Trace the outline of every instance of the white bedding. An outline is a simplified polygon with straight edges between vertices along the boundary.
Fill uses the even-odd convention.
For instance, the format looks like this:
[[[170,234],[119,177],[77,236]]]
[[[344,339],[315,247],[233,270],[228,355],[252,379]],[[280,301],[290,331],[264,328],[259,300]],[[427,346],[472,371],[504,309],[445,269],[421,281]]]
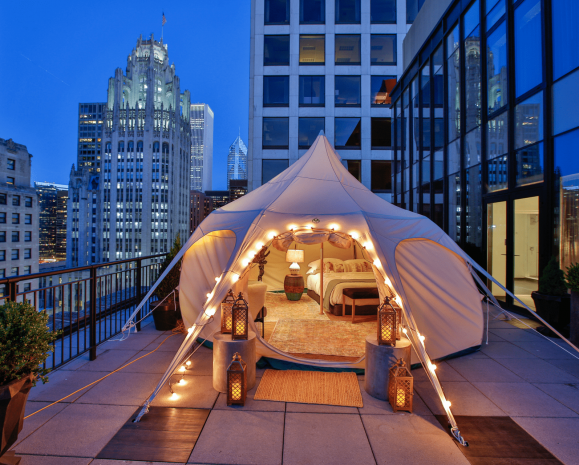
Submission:
[[[347,288],[360,288],[377,287],[376,282],[350,282],[338,283],[334,288],[330,297],[330,305],[342,304],[342,300],[343,290]],[[329,282],[333,279],[352,279],[356,280],[363,279],[369,280],[367,279],[376,280],[373,272],[353,272],[339,273],[332,272],[328,273],[324,273],[324,296]],[[307,275],[307,288],[314,291],[316,294],[320,295],[320,274]]]

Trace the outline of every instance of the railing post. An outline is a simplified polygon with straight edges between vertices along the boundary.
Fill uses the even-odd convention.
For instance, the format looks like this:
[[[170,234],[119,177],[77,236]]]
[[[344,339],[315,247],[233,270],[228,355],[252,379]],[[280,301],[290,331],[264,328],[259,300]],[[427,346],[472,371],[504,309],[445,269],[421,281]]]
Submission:
[[[143,298],[142,289],[142,265],[141,258],[137,258],[136,274],[137,296],[137,305],[139,305]],[[136,316],[137,322],[136,327],[137,331],[141,331],[141,325],[140,321],[142,312],[140,309]]]
[[[96,313],[97,307],[96,303],[97,295],[97,272],[96,267],[92,266],[90,270],[90,335],[89,339],[90,347],[90,356],[89,358],[91,362],[96,359],[97,338],[96,337]]]

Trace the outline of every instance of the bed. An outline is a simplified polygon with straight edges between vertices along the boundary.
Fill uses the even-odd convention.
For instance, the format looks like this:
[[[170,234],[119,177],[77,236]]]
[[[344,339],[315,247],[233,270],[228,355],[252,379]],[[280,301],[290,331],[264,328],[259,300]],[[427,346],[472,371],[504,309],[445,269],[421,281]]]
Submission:
[[[362,288],[377,288],[375,277],[373,272],[325,272],[323,278],[324,294],[324,308],[328,311],[335,315],[351,315],[351,306],[347,304],[345,309],[342,308],[343,289]],[[320,273],[307,275],[307,294],[317,302],[320,303]],[[367,315],[376,314],[377,310],[377,306],[373,305],[356,306],[356,315]]]

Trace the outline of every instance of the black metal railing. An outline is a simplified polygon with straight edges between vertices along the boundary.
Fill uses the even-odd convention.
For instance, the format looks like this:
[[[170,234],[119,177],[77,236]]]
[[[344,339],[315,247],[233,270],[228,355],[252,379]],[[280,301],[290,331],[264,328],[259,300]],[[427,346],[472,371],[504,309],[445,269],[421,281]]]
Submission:
[[[159,254],[88,266],[50,271],[29,275],[12,277],[0,280],[0,287],[3,291],[0,300],[27,301],[39,311],[45,311],[49,316],[48,325],[52,331],[59,331],[59,335],[54,344],[54,350],[45,362],[45,368],[53,369],[87,352],[91,361],[97,357],[97,346],[113,336],[120,333],[124,324],[159,276],[160,265],[166,254]],[[151,298],[139,313],[137,320],[148,311]],[[140,331],[140,323],[136,327]]]

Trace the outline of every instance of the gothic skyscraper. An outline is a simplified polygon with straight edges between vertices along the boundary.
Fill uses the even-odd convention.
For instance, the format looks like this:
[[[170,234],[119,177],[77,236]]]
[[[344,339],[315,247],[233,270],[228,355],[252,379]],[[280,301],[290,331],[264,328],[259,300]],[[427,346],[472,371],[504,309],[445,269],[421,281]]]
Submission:
[[[232,179],[239,180],[243,180],[247,179],[247,148],[239,135],[229,149],[227,164],[227,188],[230,189],[230,182]]]

